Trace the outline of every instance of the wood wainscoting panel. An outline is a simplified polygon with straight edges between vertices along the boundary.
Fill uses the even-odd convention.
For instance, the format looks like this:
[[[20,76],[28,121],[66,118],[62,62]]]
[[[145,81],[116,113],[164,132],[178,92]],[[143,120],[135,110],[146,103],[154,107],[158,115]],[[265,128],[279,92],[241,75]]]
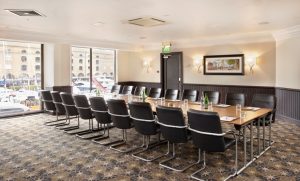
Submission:
[[[282,117],[289,118],[293,119],[297,121],[300,121],[300,90],[298,89],[293,89],[277,87],[276,89],[277,105],[277,114]]]

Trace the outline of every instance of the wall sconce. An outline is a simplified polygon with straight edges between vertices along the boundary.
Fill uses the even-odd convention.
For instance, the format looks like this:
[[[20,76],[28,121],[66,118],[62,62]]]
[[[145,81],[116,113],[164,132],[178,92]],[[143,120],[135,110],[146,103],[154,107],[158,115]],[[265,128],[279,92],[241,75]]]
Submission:
[[[202,60],[204,59],[200,58],[196,58],[195,60],[194,58],[194,67],[198,73],[201,73],[202,71],[203,61]]]
[[[252,75],[254,71],[253,70],[253,69],[256,64],[256,57],[251,57],[247,59],[247,63],[250,68],[250,72]]]
[[[148,73],[149,73],[151,68],[150,61],[151,60],[146,59],[144,60],[143,61],[142,67],[147,70],[145,71]]]

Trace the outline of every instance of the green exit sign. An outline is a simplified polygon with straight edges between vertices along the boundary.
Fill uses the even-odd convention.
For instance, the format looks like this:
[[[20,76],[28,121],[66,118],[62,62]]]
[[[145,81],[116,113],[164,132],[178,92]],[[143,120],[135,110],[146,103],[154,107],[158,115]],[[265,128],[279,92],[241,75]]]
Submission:
[[[170,53],[171,51],[171,45],[166,45],[162,47],[162,53]]]

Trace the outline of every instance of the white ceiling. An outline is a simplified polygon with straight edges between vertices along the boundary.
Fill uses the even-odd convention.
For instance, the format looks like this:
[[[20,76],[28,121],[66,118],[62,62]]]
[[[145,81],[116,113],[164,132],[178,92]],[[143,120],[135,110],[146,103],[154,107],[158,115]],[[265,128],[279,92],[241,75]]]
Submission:
[[[300,24],[300,0],[125,0],[12,0],[0,0],[0,38],[19,38],[26,39],[30,38],[37,41],[63,41],[81,44],[101,44],[117,48],[142,47],[160,46],[162,41],[170,41],[175,43],[188,44],[196,44],[201,45],[206,43],[210,40],[219,41],[226,39],[256,39],[253,37],[264,38],[270,36],[274,31]],[[151,27],[142,27],[136,26],[126,23],[127,20],[146,16],[150,16],[167,21],[166,25]],[[47,17],[19,17],[11,13],[3,10],[5,9],[33,9],[39,11]],[[97,22],[102,22],[97,26],[93,25]],[[264,22],[270,22],[265,25]]]

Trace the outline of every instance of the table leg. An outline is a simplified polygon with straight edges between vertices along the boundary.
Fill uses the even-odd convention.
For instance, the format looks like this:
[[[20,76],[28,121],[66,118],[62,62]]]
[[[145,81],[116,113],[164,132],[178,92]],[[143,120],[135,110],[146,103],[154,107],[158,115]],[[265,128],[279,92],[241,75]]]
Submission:
[[[253,122],[251,122],[250,127],[250,159],[253,160]]]
[[[257,133],[258,147],[258,151],[257,155],[261,154],[260,153],[260,119],[261,121],[260,117],[258,120],[257,127]]]
[[[263,150],[265,150],[265,116],[263,119]]]

